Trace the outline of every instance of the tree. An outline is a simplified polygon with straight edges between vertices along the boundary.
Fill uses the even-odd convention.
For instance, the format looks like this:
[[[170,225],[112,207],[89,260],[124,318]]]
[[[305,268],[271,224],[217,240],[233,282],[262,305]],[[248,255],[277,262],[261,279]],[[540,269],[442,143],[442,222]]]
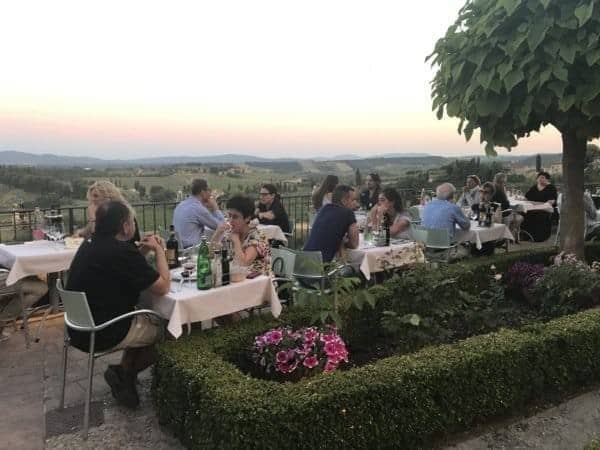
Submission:
[[[542,171],[542,159],[540,154],[537,154],[536,157],[536,173],[538,173]]]
[[[355,185],[359,187],[362,186],[362,178],[359,167],[358,169],[357,167],[355,174]]]
[[[600,33],[600,4],[594,0],[467,0],[457,20],[437,43],[431,57],[438,70],[432,82],[433,107],[441,119],[443,114],[460,119],[458,129],[469,141],[475,129],[479,129],[481,142],[486,142],[486,154],[496,155],[495,147],[505,147],[509,150],[517,145],[519,139],[547,125],[552,125],[562,134],[564,191],[562,208],[560,244],[563,250],[583,256],[583,194],[584,164],[587,142],[600,135]]]

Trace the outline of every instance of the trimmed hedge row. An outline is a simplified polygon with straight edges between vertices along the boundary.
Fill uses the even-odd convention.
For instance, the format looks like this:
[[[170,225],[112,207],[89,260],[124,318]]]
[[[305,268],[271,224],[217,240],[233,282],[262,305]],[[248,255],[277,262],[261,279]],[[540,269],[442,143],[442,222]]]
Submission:
[[[280,383],[252,378],[238,370],[245,364],[244,350],[256,335],[281,323],[270,317],[256,317],[227,328],[206,331],[160,345],[158,362],[154,367],[153,393],[160,422],[171,430],[189,448],[267,449],[284,448],[416,448],[429,444],[443,435],[467,429],[475,423],[516,410],[533,401],[557,398],[580,387],[600,380],[600,310],[593,310],[513,330],[502,329],[497,332],[472,337],[456,343],[428,347],[411,354],[386,358],[365,366],[317,376],[295,383]],[[489,270],[482,270],[482,266],[494,264],[500,272],[516,261],[546,262],[557,251],[549,250],[510,254],[452,265],[440,269],[446,276],[458,278],[460,284],[475,292],[489,282]],[[371,288],[378,300],[391,305],[402,288],[400,279]],[[295,308],[285,311],[281,321],[294,326],[306,325],[314,311]],[[588,260],[600,260],[600,245],[586,247]]]
[[[521,408],[527,403],[557,397],[600,379],[600,311],[593,310],[516,330],[506,330],[473,337],[455,344],[430,347],[410,355],[390,357],[373,364],[350,370],[321,375],[296,383],[277,383],[252,378],[242,373],[222,356],[239,352],[241,343],[271,322],[258,320],[221,333],[198,334],[177,342],[168,342],[161,347],[153,384],[154,396],[160,422],[172,430],[188,448],[270,449],[291,448],[305,449],[324,448],[417,448],[444,434],[465,430],[477,422]]]

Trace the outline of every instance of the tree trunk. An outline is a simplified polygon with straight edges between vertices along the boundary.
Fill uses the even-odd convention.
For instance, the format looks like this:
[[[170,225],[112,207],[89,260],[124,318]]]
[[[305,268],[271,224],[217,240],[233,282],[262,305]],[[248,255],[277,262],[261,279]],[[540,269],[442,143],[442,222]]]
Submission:
[[[567,253],[573,253],[580,259],[584,259],[584,205],[583,201],[584,189],[584,174],[587,140],[577,137],[576,132],[562,132],[563,150],[562,162],[563,168],[563,179],[562,202],[560,210],[560,248]]]

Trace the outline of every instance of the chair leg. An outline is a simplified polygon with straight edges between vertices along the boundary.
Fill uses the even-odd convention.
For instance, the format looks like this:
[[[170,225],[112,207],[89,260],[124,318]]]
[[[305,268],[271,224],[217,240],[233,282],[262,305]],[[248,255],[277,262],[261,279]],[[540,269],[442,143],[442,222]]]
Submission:
[[[21,305],[22,319],[23,326],[25,338],[26,346],[27,349],[31,348],[30,347],[30,333],[29,329],[28,316],[24,306],[23,295],[22,290],[20,290],[19,293],[19,300]]]
[[[68,360],[68,349],[70,344],[70,340],[67,329],[67,327],[65,324],[64,335],[63,349],[62,362],[62,378],[61,395],[61,399],[59,409],[63,409],[65,402],[65,396],[66,380]]]
[[[87,440],[88,436],[90,410],[91,404],[92,388],[94,368],[95,334],[93,331],[90,335],[90,343],[89,354],[88,371],[87,390],[86,395],[84,415],[84,440]]]

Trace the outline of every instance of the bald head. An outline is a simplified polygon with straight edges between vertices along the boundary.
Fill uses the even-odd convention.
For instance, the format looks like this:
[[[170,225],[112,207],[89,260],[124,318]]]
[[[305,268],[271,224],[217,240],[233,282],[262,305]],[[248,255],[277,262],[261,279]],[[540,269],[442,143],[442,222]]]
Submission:
[[[436,197],[441,200],[449,200],[453,199],[456,190],[454,186],[450,183],[443,183],[436,188]]]

